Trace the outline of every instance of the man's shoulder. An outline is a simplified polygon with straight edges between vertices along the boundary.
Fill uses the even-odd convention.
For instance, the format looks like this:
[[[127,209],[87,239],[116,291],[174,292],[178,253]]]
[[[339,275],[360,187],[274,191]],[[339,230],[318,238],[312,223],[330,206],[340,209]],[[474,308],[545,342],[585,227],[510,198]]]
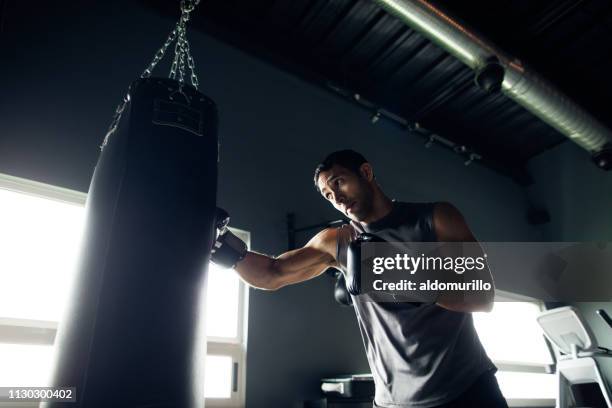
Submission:
[[[470,242],[475,240],[475,239],[465,219],[459,209],[449,202],[441,202],[436,204],[433,214],[433,225],[437,235],[441,241],[446,241],[450,242],[457,241],[461,241]]]
[[[318,232],[306,245],[306,246],[318,248],[323,249],[327,252],[335,249],[339,233],[339,227],[329,227]]]

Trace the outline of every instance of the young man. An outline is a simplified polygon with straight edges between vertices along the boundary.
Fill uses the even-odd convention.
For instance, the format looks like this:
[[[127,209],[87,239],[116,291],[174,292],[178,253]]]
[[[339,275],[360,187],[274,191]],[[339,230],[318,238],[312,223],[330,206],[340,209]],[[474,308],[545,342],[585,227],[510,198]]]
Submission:
[[[440,294],[434,303],[376,302],[364,295],[351,295],[376,388],[374,406],[387,408],[428,407],[458,408],[463,407],[507,407],[494,376],[496,368],[487,356],[476,334],[470,312],[492,310],[493,290],[480,296],[461,296]],[[222,229],[212,255],[213,262],[234,268],[249,285],[261,289],[274,290],[316,277],[330,267],[340,269],[347,277],[347,253],[350,242],[361,233],[372,233],[384,239],[406,242],[474,242],[475,239],[459,211],[448,203],[424,204],[394,202],[384,194],[374,177],[373,168],[362,155],[350,149],[331,153],[315,170],[314,181],[319,193],[350,220],[350,224],[342,227],[325,229],[312,238],[304,247],[272,257],[248,251],[226,228]],[[490,273],[486,270],[486,280],[492,283]]]

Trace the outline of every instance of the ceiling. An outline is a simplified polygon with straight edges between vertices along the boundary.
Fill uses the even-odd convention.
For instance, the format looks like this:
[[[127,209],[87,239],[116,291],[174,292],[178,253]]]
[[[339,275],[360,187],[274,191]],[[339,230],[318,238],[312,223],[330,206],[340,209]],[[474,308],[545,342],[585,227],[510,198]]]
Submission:
[[[416,122],[429,132],[416,132],[422,135],[432,132],[482,157],[480,163],[523,184],[530,183],[525,165],[529,159],[567,140],[566,138],[502,94],[488,94],[475,86],[473,72],[453,57],[381,9],[370,0],[202,0],[192,20],[192,26],[355,102],[354,94],[361,95],[361,104],[373,110],[382,109],[400,118],[399,122],[411,130]],[[612,2],[605,0],[551,0],[445,1],[433,0],[434,4],[479,32],[509,54],[518,58],[553,83],[611,129],[612,119],[605,96],[612,93]],[[177,2],[172,0],[147,0],[146,4],[169,16],[177,16]]]

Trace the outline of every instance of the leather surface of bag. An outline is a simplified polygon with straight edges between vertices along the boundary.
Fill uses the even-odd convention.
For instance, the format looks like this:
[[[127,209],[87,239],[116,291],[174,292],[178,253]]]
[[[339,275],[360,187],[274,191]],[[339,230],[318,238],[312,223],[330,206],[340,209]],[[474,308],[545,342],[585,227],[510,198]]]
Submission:
[[[201,407],[204,403],[204,365],[206,354],[205,319],[205,291],[209,258],[214,236],[214,219],[216,206],[218,145],[217,140],[217,111],[214,102],[190,86],[184,85],[180,91],[178,81],[158,78],[136,80],[130,87],[129,99],[116,129],[110,136],[99,158],[90,187],[86,207],[86,224],[78,269],[70,305],[58,331],[52,386],[75,386],[77,403],[44,403],[42,407]]]

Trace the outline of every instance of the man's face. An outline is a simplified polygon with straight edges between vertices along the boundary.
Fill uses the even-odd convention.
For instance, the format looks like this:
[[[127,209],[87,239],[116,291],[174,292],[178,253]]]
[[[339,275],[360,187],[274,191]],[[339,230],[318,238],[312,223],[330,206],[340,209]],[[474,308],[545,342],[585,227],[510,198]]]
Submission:
[[[366,218],[372,210],[373,190],[369,181],[360,174],[356,174],[345,168],[335,164],[331,169],[321,172],[318,179],[318,186],[322,196],[327,200],[338,210],[354,221],[360,221]]]

